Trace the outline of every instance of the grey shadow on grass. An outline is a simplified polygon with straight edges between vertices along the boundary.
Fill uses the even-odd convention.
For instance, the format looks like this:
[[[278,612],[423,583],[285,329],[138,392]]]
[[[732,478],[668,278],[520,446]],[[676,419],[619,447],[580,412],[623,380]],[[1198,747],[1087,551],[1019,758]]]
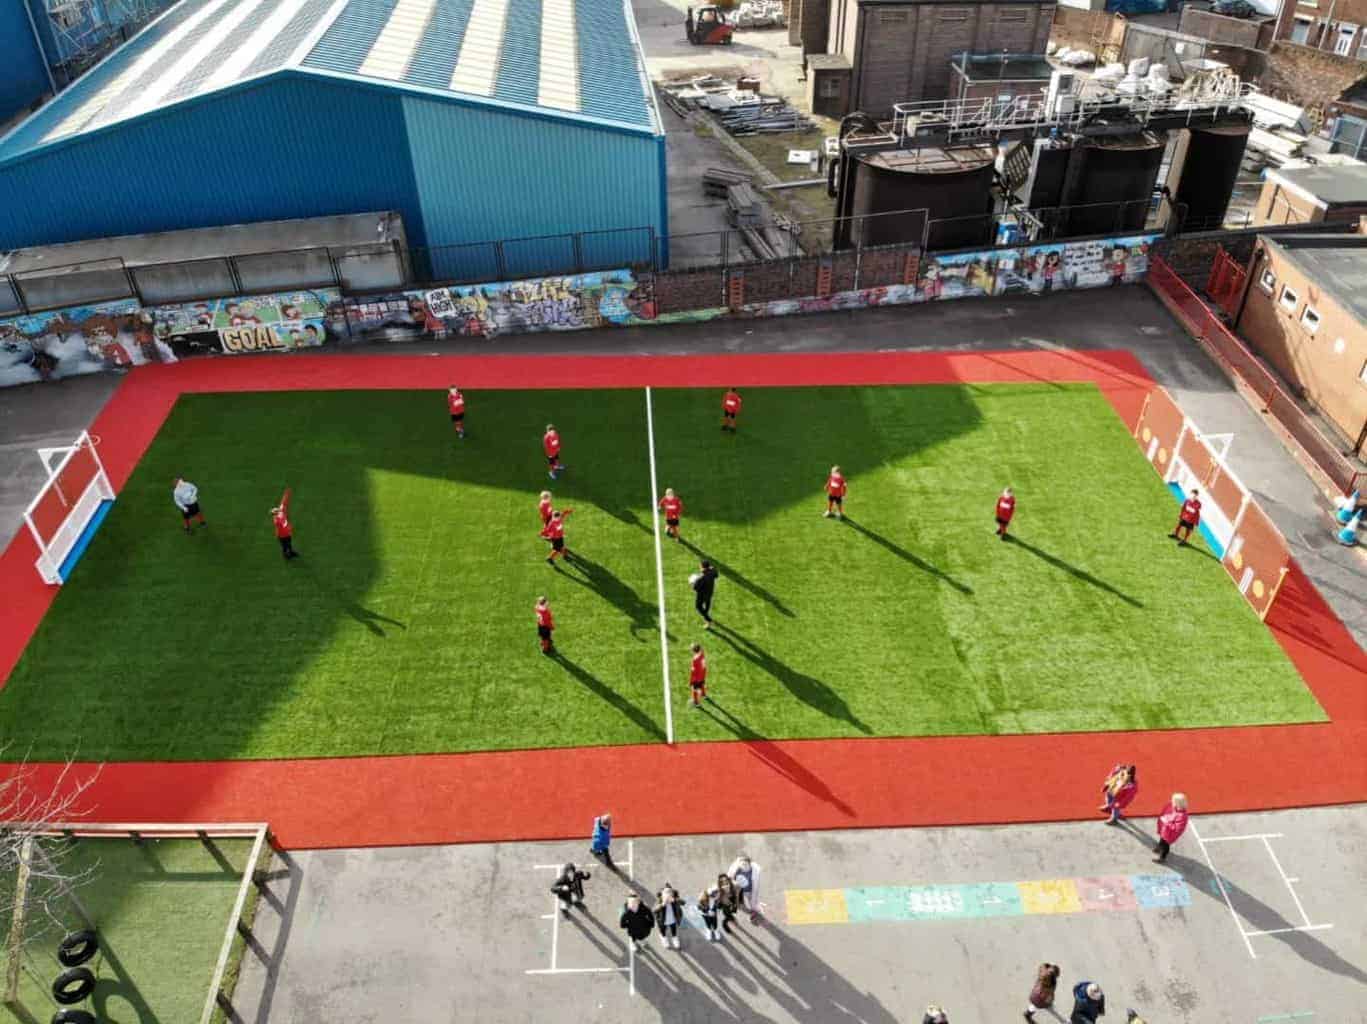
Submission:
[[[608,569],[581,554],[576,550],[568,557],[563,575],[568,579],[595,592],[605,600],[616,607],[631,620],[630,629],[633,635],[658,630],[658,615],[655,606],[643,600],[637,592]]]
[[[714,633],[744,658],[777,680],[795,697],[814,709],[830,717],[846,721],[862,733],[872,734],[871,728],[857,717],[835,689],[818,679],[800,672],[776,658],[743,635],[718,621],[714,626]]]
[[[709,560],[718,571],[720,577],[736,583],[740,588],[771,605],[781,614],[790,618],[796,617],[793,611],[784,604],[781,599],[767,589],[751,580],[713,554],[704,551],[685,538],[681,538],[679,543],[701,559]]]
[[[844,516],[843,522],[865,537],[907,562],[950,585],[961,594],[971,595],[975,592],[972,587],[958,580],[938,567],[861,524],[848,516]]]
[[[348,596],[343,588],[319,574],[312,564],[301,557],[293,563],[297,571],[302,571],[312,578],[320,592],[330,597],[342,613],[366,628],[371,634],[381,638],[386,638],[385,625],[406,631],[406,624],[400,621],[380,614],[363,606],[356,600]]]
[[[1135,608],[1144,608],[1143,603],[1089,572],[1063,560],[1014,534],[1008,534],[1006,540],[1012,546],[1026,551],[1050,565],[1067,573],[1075,578],[1087,583],[1116,597]]]
[[[99,1021],[128,1021],[130,1011],[137,1024],[160,1024],[160,1018],[155,1014],[108,941],[107,936],[100,934],[100,966],[95,987],[90,996],[91,1009]],[[105,968],[112,972],[112,978],[105,974]]]
[[[1212,552],[1207,550],[1202,546],[1196,544],[1187,543],[1183,544],[1178,544],[1179,548],[1189,552],[1193,552],[1203,557],[1214,561],[1218,564],[1222,564],[1222,560]]]
[[[1345,959],[1317,938],[1315,933],[1291,930],[1297,923],[1288,920],[1278,911],[1257,898],[1222,873],[1218,882],[1208,863],[1179,853],[1175,847],[1164,863],[1150,865],[1151,871],[1156,873],[1166,867],[1182,878],[1193,892],[1221,903],[1227,898],[1242,930],[1246,921],[1251,927],[1244,930],[1275,932],[1257,939],[1273,939],[1281,943],[1306,962],[1322,970],[1352,979],[1360,984],[1367,984],[1367,970]],[[1128,820],[1122,820],[1121,824],[1126,832],[1152,852],[1157,840],[1156,834],[1150,834]],[[1185,842],[1199,846],[1195,838],[1188,838]]]
[[[549,656],[572,677],[587,689],[618,710],[628,719],[649,735],[661,740],[665,739],[665,733],[654,720],[637,706],[563,654],[558,651]]]
[[[701,705],[702,711],[724,728],[734,734],[752,754],[768,767],[812,795],[834,807],[847,817],[854,818],[855,811],[834,793],[820,778],[787,753],[774,741],[764,738],[712,697]]]

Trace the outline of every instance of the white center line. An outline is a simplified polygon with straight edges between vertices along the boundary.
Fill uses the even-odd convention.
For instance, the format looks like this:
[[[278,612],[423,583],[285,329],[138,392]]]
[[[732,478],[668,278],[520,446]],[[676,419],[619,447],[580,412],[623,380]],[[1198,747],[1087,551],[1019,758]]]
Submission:
[[[636,941],[628,935],[628,950],[629,962],[628,966],[629,974],[629,994],[635,996],[636,992],[635,981],[635,955]],[[628,839],[628,878],[629,884],[634,882],[634,841]]]
[[[673,745],[674,739],[669,673],[669,664],[661,533],[658,512],[658,490],[653,423],[652,390],[648,385],[645,389],[651,493],[650,514],[654,529],[654,541],[659,611],[659,624],[662,664],[663,692],[667,743]]]

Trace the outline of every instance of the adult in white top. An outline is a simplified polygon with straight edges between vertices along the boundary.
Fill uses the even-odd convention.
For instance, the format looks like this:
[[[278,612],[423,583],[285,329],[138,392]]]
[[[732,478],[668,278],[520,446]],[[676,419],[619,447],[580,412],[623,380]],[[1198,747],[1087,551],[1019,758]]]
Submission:
[[[200,526],[208,525],[198,503],[198,489],[196,485],[181,477],[177,477],[174,482],[173,493],[173,500],[182,514],[185,531],[188,535],[192,531],[191,520],[197,520]]]

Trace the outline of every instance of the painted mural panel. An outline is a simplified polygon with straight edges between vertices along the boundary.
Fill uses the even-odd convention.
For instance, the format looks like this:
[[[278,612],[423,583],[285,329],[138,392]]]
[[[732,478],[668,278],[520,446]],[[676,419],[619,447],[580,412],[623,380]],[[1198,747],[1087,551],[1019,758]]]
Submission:
[[[108,370],[119,370],[152,362],[174,362],[177,358],[172,348],[156,334],[152,321],[134,298],[21,316],[0,320],[0,387],[51,380]]]
[[[328,339],[329,323],[334,320],[345,330],[340,289],[313,289],[293,292],[219,298],[197,302],[151,307],[147,312],[152,316],[158,336],[172,341],[188,350],[185,354],[214,351],[235,354],[270,351],[281,352],[320,346]]]
[[[400,341],[414,338],[454,336],[492,338],[505,334],[579,330],[605,326],[633,326],[654,323],[694,322],[719,316],[724,310],[698,310],[659,315],[648,282],[639,281],[631,271],[626,269],[575,275],[348,298],[345,303],[347,323],[353,331]]]

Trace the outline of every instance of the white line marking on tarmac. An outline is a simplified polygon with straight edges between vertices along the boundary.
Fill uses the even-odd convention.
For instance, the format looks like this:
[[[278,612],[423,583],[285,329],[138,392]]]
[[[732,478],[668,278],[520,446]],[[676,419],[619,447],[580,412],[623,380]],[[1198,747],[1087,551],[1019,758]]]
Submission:
[[[551,970],[554,971],[557,965],[558,947],[558,923],[561,915],[558,911],[558,907],[553,907],[553,935],[551,957]],[[558,902],[558,897],[553,896],[553,901]]]
[[[1295,889],[1283,868],[1270,842],[1264,837],[1263,843],[1272,860],[1293,898],[1298,910],[1301,913],[1305,927],[1311,927],[1311,922]]]
[[[1237,913],[1234,909],[1224,885],[1223,880],[1214,865],[1205,842],[1201,837],[1193,821],[1190,827],[1202,851],[1203,855],[1223,897],[1251,958],[1256,959],[1257,957],[1250,940],[1244,929]]]
[[[651,504],[650,513],[654,530],[654,541],[659,611],[659,626],[661,649],[664,707],[666,724],[666,742],[672,746],[674,739],[669,672],[668,640],[667,633],[664,577],[661,534],[659,519],[659,500],[653,424],[652,388],[645,387],[651,493]]]
[[[1206,844],[1218,842],[1249,840],[1264,840],[1276,838],[1283,838],[1285,834],[1279,833],[1254,833],[1256,834],[1230,835],[1212,837],[1198,840],[1202,843]]]
[[[1258,936],[1282,934],[1297,932],[1315,931],[1331,929],[1335,926],[1331,924],[1322,924],[1318,925],[1313,925],[1299,926],[1276,929],[1252,931],[1244,934],[1254,937]]]
[[[523,973],[534,975],[575,974],[590,973],[605,973],[624,972],[629,969],[623,965],[614,967],[590,967],[568,968],[528,969]]]
[[[635,980],[635,962],[636,942],[628,936],[628,946],[629,994],[634,997],[636,993]],[[629,885],[634,882],[634,841],[628,839],[628,877]]]

